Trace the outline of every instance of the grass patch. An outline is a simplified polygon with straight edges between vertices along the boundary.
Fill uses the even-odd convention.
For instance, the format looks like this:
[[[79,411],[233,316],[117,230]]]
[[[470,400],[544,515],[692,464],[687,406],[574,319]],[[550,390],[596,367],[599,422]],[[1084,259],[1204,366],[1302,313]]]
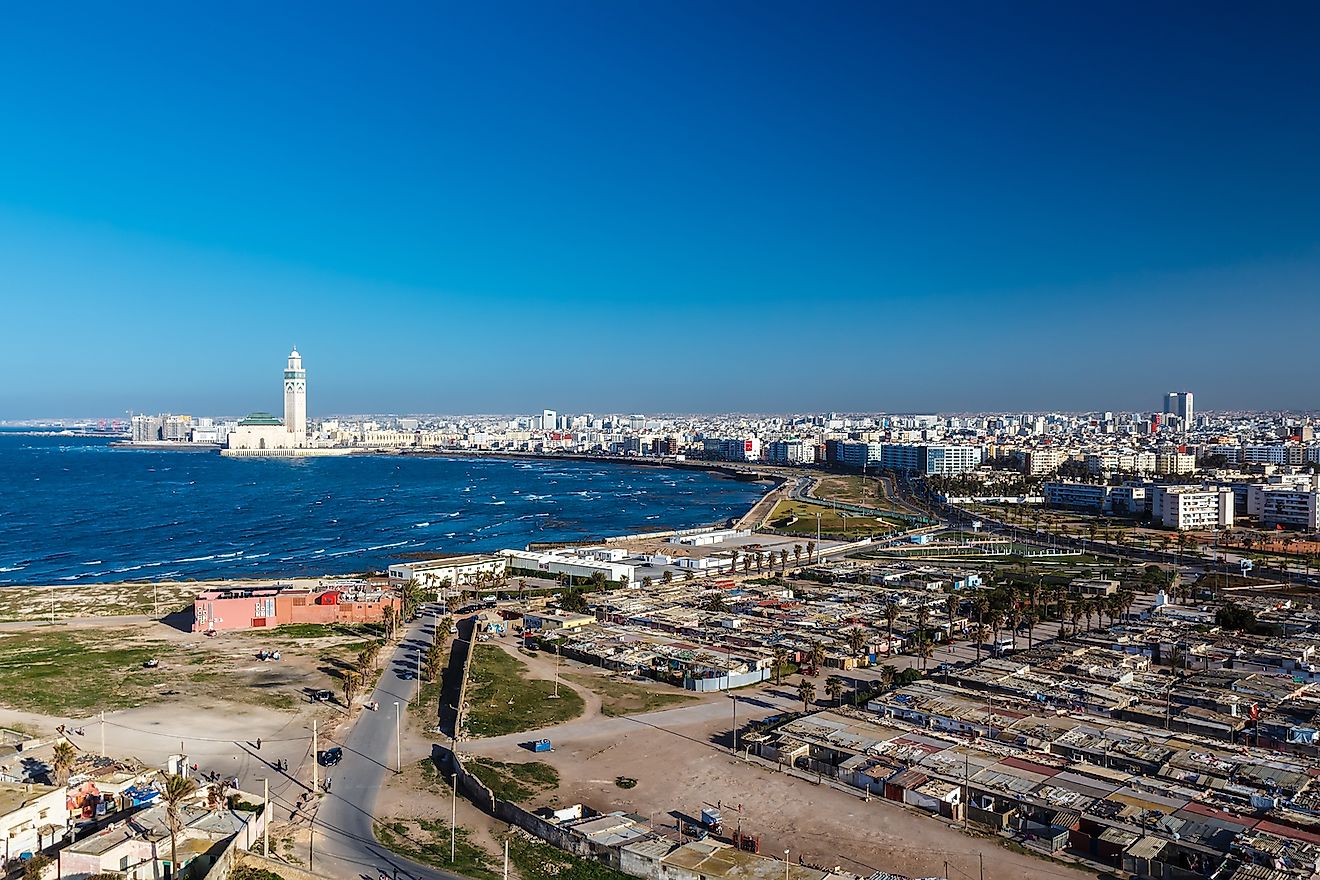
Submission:
[[[566,674],[564,678],[581,685],[596,693],[602,700],[601,714],[608,716],[624,716],[645,713],[695,701],[695,696],[680,692],[659,690],[639,683],[598,676],[579,674]]]
[[[813,494],[818,498],[827,501],[835,501],[882,510],[899,510],[896,506],[887,499],[882,483],[875,477],[864,478],[859,475],[827,475],[819,478]]]
[[[513,802],[526,801],[543,791],[558,788],[559,774],[555,768],[543,762],[507,763],[483,757],[479,757],[467,762],[467,769],[492,791],[497,798]]]
[[[801,537],[807,540],[815,540],[817,532],[817,513],[821,514],[820,531],[822,538],[853,540],[869,536],[877,536],[902,530],[904,525],[897,521],[836,510],[826,505],[785,500],[779,502],[770,514],[769,525],[781,532]]]
[[[383,628],[376,624],[289,624],[272,628],[243,632],[246,636],[268,641],[274,633],[281,637],[300,639],[309,639],[334,637],[378,638],[383,636]]]
[[[497,870],[496,858],[479,846],[471,842],[466,829],[460,828],[455,829],[455,860],[450,862],[450,825],[440,820],[416,820],[392,819],[376,823],[375,834],[380,843],[392,851],[414,861],[452,872],[474,880],[500,880],[503,870]]]
[[[599,862],[574,856],[543,842],[530,840],[520,837],[512,837],[509,849],[510,859],[522,880],[630,880],[629,876],[614,870]]]
[[[527,678],[527,666],[493,645],[478,643],[471,667],[468,693],[469,707],[467,722],[468,733],[476,737],[488,737],[521,732],[556,725],[577,717],[582,713],[584,706],[582,698],[569,688],[559,687],[559,699],[553,699],[554,685],[551,681]]]
[[[124,646],[117,639],[64,631],[41,630],[0,636],[0,703],[15,709],[51,715],[76,715],[102,709],[110,710],[135,706],[150,699],[155,685],[171,681],[167,670],[142,668],[146,659],[157,658],[164,667],[176,656],[177,649],[163,641]]]

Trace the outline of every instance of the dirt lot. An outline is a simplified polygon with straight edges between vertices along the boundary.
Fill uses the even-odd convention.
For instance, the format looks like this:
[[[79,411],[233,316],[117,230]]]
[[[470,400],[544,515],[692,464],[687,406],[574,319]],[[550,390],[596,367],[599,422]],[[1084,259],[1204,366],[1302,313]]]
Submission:
[[[676,815],[696,816],[704,804],[721,803],[727,821],[737,825],[740,805],[742,828],[761,834],[763,851],[781,853],[786,847],[809,863],[830,867],[837,865],[860,874],[882,869],[912,876],[942,876],[946,859],[952,876],[978,877],[982,856],[988,880],[1017,880],[1021,877],[1081,878],[1087,874],[1000,847],[995,840],[966,835],[942,822],[885,801],[864,801],[855,795],[781,774],[732,757],[728,745],[732,704],[719,694],[690,705],[632,717],[591,716],[540,732],[554,740],[554,752],[534,756],[558,769],[561,785],[532,799],[532,807],[581,802],[598,809],[623,809],[650,818],[657,831],[676,834]],[[786,687],[768,686],[740,691],[739,719],[764,716],[796,705],[796,694]],[[517,743],[530,737],[524,734],[465,743],[462,750],[507,761],[529,761],[534,757]],[[615,783],[621,775],[637,779],[637,786],[626,791]],[[575,683],[584,666],[573,669]]]
[[[149,615],[162,617],[190,609],[195,595],[206,590],[240,587],[272,586],[278,581],[267,580],[234,580],[143,582],[30,587],[26,586],[7,587],[0,591],[0,622],[37,620],[54,621],[91,617],[127,615]],[[277,583],[314,587],[319,582],[315,579],[285,579]]]

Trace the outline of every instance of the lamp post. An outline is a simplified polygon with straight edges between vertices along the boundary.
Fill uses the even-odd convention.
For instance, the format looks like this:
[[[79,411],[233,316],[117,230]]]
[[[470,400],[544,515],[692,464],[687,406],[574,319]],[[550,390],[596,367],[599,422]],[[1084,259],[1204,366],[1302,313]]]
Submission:
[[[401,773],[401,744],[400,721],[400,703],[395,700],[394,705],[396,712],[396,773]]]
[[[451,776],[451,864],[455,862],[456,844],[456,785],[457,775],[455,771]]]
[[[790,850],[786,848],[784,851],[785,877],[785,880],[789,880],[789,856]]]

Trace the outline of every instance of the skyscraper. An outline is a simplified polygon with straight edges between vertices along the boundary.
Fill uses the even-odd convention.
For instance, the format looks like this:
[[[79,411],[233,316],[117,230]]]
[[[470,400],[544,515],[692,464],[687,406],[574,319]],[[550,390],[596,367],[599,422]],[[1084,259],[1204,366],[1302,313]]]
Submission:
[[[294,348],[289,355],[286,369],[284,373],[284,425],[286,430],[294,436],[294,445],[300,446],[306,443],[307,427],[306,375],[299,352]]]
[[[1190,430],[1194,425],[1194,412],[1193,393],[1189,391],[1170,392],[1165,395],[1163,414],[1176,416],[1181,420],[1183,430]]]

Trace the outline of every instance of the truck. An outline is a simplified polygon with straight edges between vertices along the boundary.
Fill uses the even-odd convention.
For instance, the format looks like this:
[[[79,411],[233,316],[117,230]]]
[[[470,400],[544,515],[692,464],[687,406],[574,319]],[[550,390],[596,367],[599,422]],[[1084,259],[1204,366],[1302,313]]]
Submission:
[[[712,808],[703,808],[701,812],[701,825],[711,833],[718,834],[721,832],[722,820],[722,814],[718,809]]]
[[[552,751],[552,742],[548,739],[541,739],[531,743],[531,751],[538,753]]]

